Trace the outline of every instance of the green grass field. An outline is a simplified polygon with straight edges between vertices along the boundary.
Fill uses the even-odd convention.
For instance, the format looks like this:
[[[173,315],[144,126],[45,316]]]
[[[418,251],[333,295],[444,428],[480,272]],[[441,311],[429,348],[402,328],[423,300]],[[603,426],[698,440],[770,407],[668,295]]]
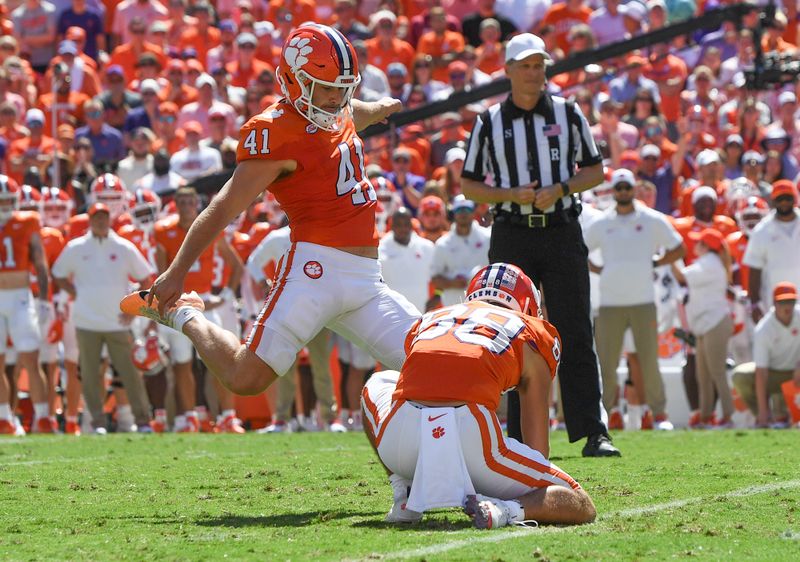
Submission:
[[[622,459],[582,459],[579,445],[569,445],[563,433],[553,434],[553,460],[580,482],[594,498],[600,516],[595,524],[581,527],[476,531],[458,510],[438,510],[413,527],[396,527],[382,522],[391,502],[391,490],[363,435],[316,434],[223,436],[213,435],[110,435],[106,438],[49,436],[0,439],[0,560],[121,560],[337,560],[344,559],[511,560],[793,560],[800,558],[800,432],[793,431],[634,433],[619,433],[614,442],[624,451]]]

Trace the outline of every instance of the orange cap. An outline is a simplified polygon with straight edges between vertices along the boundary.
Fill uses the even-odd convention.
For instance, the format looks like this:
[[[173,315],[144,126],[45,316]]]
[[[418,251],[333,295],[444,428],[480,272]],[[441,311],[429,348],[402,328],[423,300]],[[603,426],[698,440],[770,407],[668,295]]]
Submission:
[[[110,215],[110,211],[107,205],[98,202],[93,204],[89,207],[87,212],[90,217],[94,216],[97,212],[104,212]]]
[[[793,300],[797,300],[798,297],[797,292],[797,288],[792,282],[781,282],[776,285],[773,291],[773,301],[776,302]]]
[[[712,228],[708,228],[698,233],[692,232],[689,233],[690,238],[703,243],[710,249],[718,253],[722,248],[724,244],[724,236],[717,230]]]
[[[796,186],[789,180],[779,180],[773,183],[771,195],[771,199],[774,200],[783,195],[791,195],[796,204],[798,197]]]

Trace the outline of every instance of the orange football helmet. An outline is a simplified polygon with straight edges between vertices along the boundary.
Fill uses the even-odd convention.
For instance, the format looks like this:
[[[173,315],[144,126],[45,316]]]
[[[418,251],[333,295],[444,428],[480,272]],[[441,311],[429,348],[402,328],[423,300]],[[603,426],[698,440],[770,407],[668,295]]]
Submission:
[[[361,80],[355,51],[349,41],[338,31],[328,26],[308,23],[298,27],[287,37],[282,50],[280,63],[276,71],[277,80],[285,97],[308,121],[320,128],[330,131],[340,130],[343,122],[351,116],[351,100],[354,92]],[[343,89],[343,94],[338,108],[316,106],[314,102],[314,95],[318,86],[323,86]]]
[[[466,301],[479,300],[506,307],[531,316],[542,318],[540,293],[531,280],[521,269],[514,265],[505,263],[494,263],[481,269],[471,280],[466,291]]]
[[[39,211],[39,203],[41,199],[41,195],[38,189],[32,186],[26,184],[21,186],[20,191],[19,210],[30,211]]]
[[[0,225],[4,224],[12,217],[14,212],[19,209],[20,195],[20,189],[15,180],[5,175],[0,175]]]
[[[97,203],[103,203],[108,206],[112,221],[118,218],[119,216],[128,211],[130,199],[129,195],[122,180],[116,175],[109,173],[103,173],[95,179],[91,186],[88,199],[90,204]]]
[[[131,208],[132,220],[136,228],[148,232],[152,230],[158,217],[161,207],[161,201],[157,194],[150,190],[139,188],[133,194]]]
[[[41,215],[44,226],[60,229],[67,223],[72,213],[73,203],[67,192],[57,187],[43,187],[41,197],[39,210]]]

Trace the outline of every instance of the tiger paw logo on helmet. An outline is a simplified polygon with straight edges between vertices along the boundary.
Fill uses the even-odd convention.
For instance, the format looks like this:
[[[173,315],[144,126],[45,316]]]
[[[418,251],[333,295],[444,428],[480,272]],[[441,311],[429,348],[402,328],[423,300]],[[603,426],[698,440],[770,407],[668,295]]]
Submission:
[[[288,45],[284,51],[284,58],[291,69],[294,70],[308,63],[307,55],[312,53],[313,49],[310,45],[310,39],[303,37],[295,37],[290,40]]]
[[[316,24],[306,24],[295,29],[286,40],[281,57],[281,64],[276,71],[277,79],[286,100],[306,119],[315,126],[328,131],[340,131],[351,116],[351,100],[360,80],[356,54],[350,42],[338,31],[328,26]],[[338,89],[342,94],[334,99],[328,95],[332,88]],[[323,95],[315,94],[322,87],[326,89]]]

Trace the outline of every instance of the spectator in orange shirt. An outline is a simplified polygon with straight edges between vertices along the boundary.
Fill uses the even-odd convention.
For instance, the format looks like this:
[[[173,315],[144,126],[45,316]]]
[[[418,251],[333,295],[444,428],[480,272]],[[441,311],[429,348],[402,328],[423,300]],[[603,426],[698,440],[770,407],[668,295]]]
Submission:
[[[489,18],[481,22],[480,27],[480,35],[482,44],[476,48],[477,62],[477,68],[487,74],[491,74],[503,68],[504,64],[502,46],[499,40],[501,33],[499,22],[493,18]]]
[[[185,147],[186,143],[185,133],[182,129],[178,129],[177,124],[179,112],[178,106],[174,103],[170,101],[166,101],[159,104],[158,111],[158,115],[154,128],[157,138],[153,145],[153,152],[157,151],[162,147],[166,148],[169,154],[173,154]]]
[[[177,46],[184,31],[185,30],[195,25],[197,20],[193,17],[188,15],[186,9],[186,0],[167,0],[166,2],[168,9],[168,18],[165,22],[168,28],[167,37],[168,44]]]
[[[140,56],[144,53],[153,53],[158,60],[162,68],[166,65],[167,60],[162,50],[158,45],[145,41],[145,34],[147,30],[147,25],[144,19],[138,18],[133,18],[130,22],[128,28],[130,36],[130,41],[123,44],[114,49],[111,56],[110,65],[121,65],[127,82],[132,81],[136,76],[136,66]]]
[[[563,3],[555,4],[548,9],[539,25],[541,27],[549,25],[554,26],[556,35],[556,45],[567,55],[571,52],[571,46],[568,37],[570,30],[575,26],[579,24],[588,24],[589,19],[592,11],[589,7],[585,5],[584,0],[567,0]]]
[[[0,136],[9,143],[28,136],[29,132],[26,127],[18,122],[19,112],[17,107],[14,103],[7,101],[3,101],[0,105]]]
[[[431,10],[440,9],[445,13],[446,25],[446,29],[461,35],[461,25],[459,19],[447,11],[442,5],[440,0],[427,0],[427,4],[421,12],[411,17],[408,28],[406,39],[413,47],[419,48],[419,41],[422,36],[433,29],[431,22]]]
[[[102,90],[99,78],[95,70],[84,61],[81,57],[76,44],[70,40],[64,40],[59,45],[58,52],[58,56],[53,59],[45,75],[45,80],[47,84],[51,83],[53,70],[56,65],[62,65],[72,77],[72,90],[81,92],[91,98],[99,94]]]
[[[316,16],[315,3],[311,0],[270,0],[269,5],[263,19],[273,22],[277,21],[281,15],[287,12],[291,14],[296,25],[306,22],[313,22],[317,20]]]
[[[231,76],[231,84],[238,87],[247,88],[252,80],[258,76],[262,71],[267,70],[274,72],[274,68],[267,64],[255,58],[255,54],[257,45],[257,39],[254,34],[247,32],[240,34],[237,39],[237,53],[236,60],[226,66],[228,71]]]
[[[419,53],[426,53],[432,56],[434,69],[433,78],[444,82],[448,77],[447,66],[456,59],[458,53],[464,49],[464,38],[460,33],[448,30],[446,16],[443,7],[433,7],[430,11],[430,19],[431,31],[424,33],[420,38],[417,49]]]
[[[280,63],[280,58],[282,49],[274,44],[273,33],[274,27],[270,22],[263,21],[254,23],[254,34],[258,41],[255,54],[256,59],[266,63],[275,69]]]
[[[53,110],[55,110],[57,124],[66,123],[82,125],[84,121],[83,104],[90,99],[85,94],[71,90],[71,74],[65,73],[57,84],[56,92],[47,92],[39,97],[37,105],[45,114],[45,131],[53,131]]]
[[[670,52],[670,45],[666,43],[660,43],[653,46],[653,51],[648,64],[643,71],[643,75],[656,83],[659,89],[660,101],[660,107],[672,135],[677,129],[677,121],[680,114],[680,95],[689,72],[685,62]]]
[[[152,80],[156,82],[161,90],[165,90],[169,83],[162,75],[162,71],[163,67],[157,58],[153,53],[146,52],[141,54],[136,64],[136,79],[132,81],[129,85],[132,90],[137,91],[141,91],[141,84],[146,80]]]
[[[196,53],[196,58],[205,64],[209,49],[218,46],[221,40],[221,34],[220,30],[209,25],[212,15],[212,6],[205,2],[201,2],[196,4],[192,7],[190,12],[197,20],[197,25],[184,29],[179,40],[178,47],[182,50],[191,47],[195,49]]]
[[[71,26],[66,30],[64,39],[72,41],[76,44],[78,52],[77,56],[81,58],[86,65],[90,66],[93,70],[98,71],[98,62],[86,53],[86,33],[84,29],[76,26]]]
[[[186,66],[184,62],[179,59],[173,59],[168,63],[166,75],[168,83],[161,96],[163,100],[173,102],[179,108],[191,102],[197,101],[198,95],[197,90],[185,83],[186,71]]]
[[[773,21],[766,27],[766,31],[762,38],[762,49],[764,53],[775,52],[782,53],[797,51],[797,46],[788,42],[782,37],[786,30],[788,23],[787,17],[779,10],[777,10],[774,17]],[[793,25],[796,27],[797,23],[793,21]]]
[[[397,17],[391,11],[381,10],[373,15],[370,26],[376,37],[365,41],[367,48],[370,63],[385,72],[388,70],[388,66],[393,62],[399,62],[405,65],[406,69],[410,72],[415,54],[413,47],[406,42],[396,37],[397,27]]]
[[[24,99],[20,95],[15,93],[10,90],[11,85],[11,81],[9,73],[6,69],[0,66],[0,102],[8,102],[15,106],[18,115],[22,114],[25,110],[26,105]]]
[[[55,143],[54,139],[44,134],[45,115],[40,109],[32,108],[26,112],[25,124],[30,134],[12,142],[8,151],[6,168],[9,176],[22,185],[23,172],[32,166],[38,168],[43,176],[52,159]]]

